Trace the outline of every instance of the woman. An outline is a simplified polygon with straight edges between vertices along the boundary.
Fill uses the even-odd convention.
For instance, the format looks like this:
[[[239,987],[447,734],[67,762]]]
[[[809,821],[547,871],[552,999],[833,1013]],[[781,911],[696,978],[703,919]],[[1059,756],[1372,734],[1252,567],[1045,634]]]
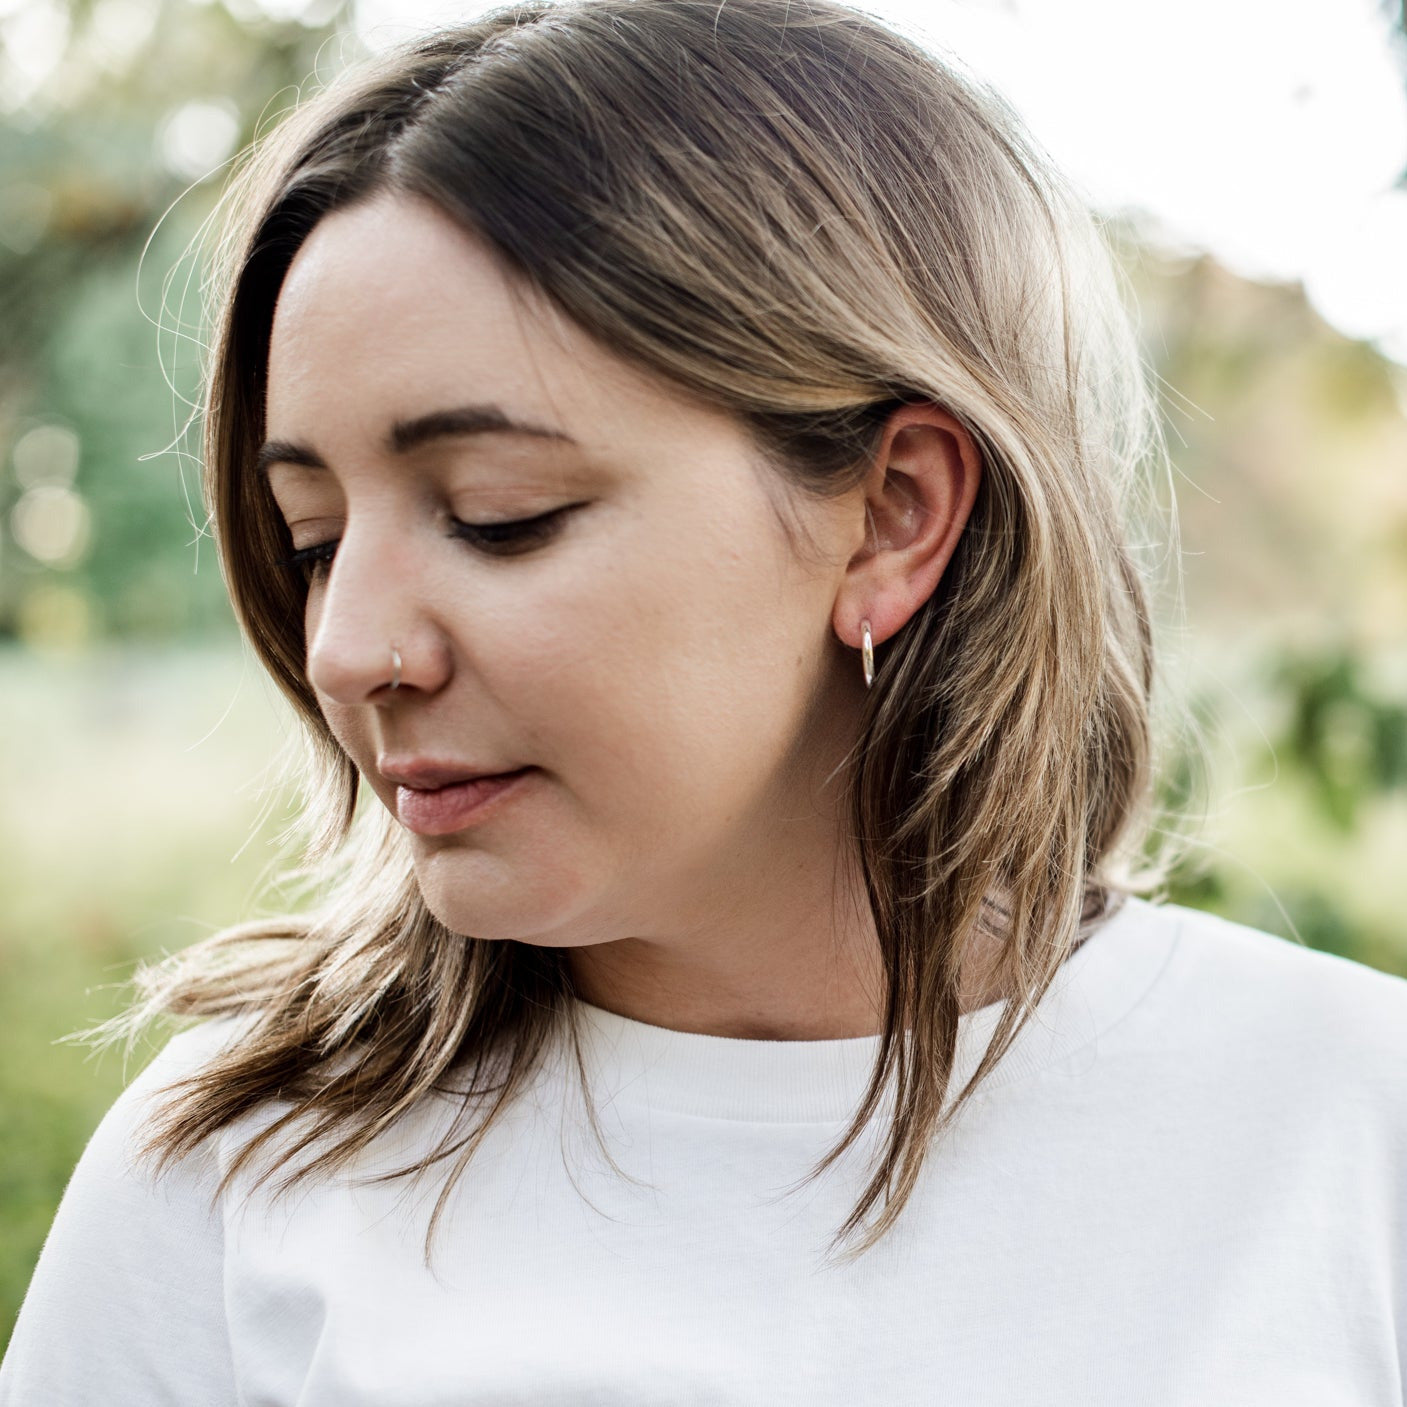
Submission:
[[[1398,979],[1165,903],[1152,847],[1150,573],[1134,547],[1158,444],[1135,347],[1098,234],[1007,109],[907,41],[827,0],[576,0],[520,6],[422,39],[345,76],[283,123],[231,185],[205,412],[207,495],[238,619],[305,726],[315,902],[304,915],[249,923],[145,973],[128,1031],[161,1012],[210,1018],[174,1038],[108,1113],[66,1191],[0,1378],[4,1404],[932,1403],[1400,1403],[1407,987]]]

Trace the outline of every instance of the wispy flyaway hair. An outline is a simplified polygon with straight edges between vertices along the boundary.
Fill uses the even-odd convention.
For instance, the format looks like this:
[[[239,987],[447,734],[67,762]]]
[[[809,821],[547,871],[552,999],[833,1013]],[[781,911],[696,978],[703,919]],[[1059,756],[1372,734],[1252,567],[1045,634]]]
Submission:
[[[861,1234],[857,1255],[894,1225],[930,1148],[1017,1035],[1073,947],[1128,894],[1162,886],[1170,860],[1156,840],[1150,568],[1141,556],[1163,452],[1139,351],[1100,230],[1002,101],[923,46],[830,0],[566,0],[518,5],[422,37],[346,70],[252,146],[224,194],[203,416],[205,499],[239,624],[300,719],[307,760],[304,868],[316,901],[303,914],[242,924],[141,971],[128,1032],[158,1013],[248,1016],[243,1039],[173,1091],[152,1122],[148,1150],[165,1164],[254,1109],[286,1101],[281,1117],[243,1147],[231,1175],[284,1132],[299,1134],[264,1170],[284,1187],[340,1167],[433,1089],[465,1079],[464,1118],[410,1175],[451,1164],[425,1242],[487,1125],[524,1085],[550,1041],[573,1034],[572,985],[562,952],[449,932],[421,902],[404,833],[383,807],[358,807],[359,774],[323,719],[305,673],[304,583],[272,565],[292,544],[254,457],[262,438],[267,349],[279,285],[300,245],[326,213],[391,193],[427,200],[497,249],[515,275],[621,358],[737,417],[752,431],[784,510],[852,489],[868,472],[886,417],[901,403],[940,404],[970,430],[984,460],[979,496],[937,592],[877,654],[877,675],[845,776],[854,839],[888,977],[874,1080],[826,1168],[883,1107],[890,1122],[872,1177],[832,1246]],[[951,1091],[963,964],[994,933],[1007,1005],[984,1058],[962,1091]]]

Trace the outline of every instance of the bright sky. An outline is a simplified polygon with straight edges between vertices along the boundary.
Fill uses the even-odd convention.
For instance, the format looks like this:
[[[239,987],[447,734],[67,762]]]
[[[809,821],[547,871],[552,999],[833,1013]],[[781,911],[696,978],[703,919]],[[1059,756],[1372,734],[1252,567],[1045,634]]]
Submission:
[[[1388,15],[1375,0],[1181,0],[1174,5],[1144,0],[871,0],[868,8],[943,49],[1004,92],[1046,146],[1102,210],[1137,208],[1154,216],[1172,242],[1210,251],[1234,270],[1259,279],[1300,280],[1323,317],[1350,336],[1370,339],[1407,365],[1407,191],[1391,188],[1407,167],[1407,55],[1392,53]],[[470,0],[357,0],[358,31],[373,47],[394,41],[419,24],[467,18],[491,6]]]

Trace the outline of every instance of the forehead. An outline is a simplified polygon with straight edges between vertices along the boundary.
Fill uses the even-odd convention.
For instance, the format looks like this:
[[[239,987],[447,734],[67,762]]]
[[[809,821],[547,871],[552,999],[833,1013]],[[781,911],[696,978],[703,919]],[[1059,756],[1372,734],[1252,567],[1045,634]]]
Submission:
[[[698,433],[742,432],[729,416],[693,402],[622,361],[515,276],[492,247],[427,202],[400,196],[382,196],[323,218],[300,247],[280,290],[271,329],[266,414],[269,433],[292,437],[343,435],[380,440],[392,422],[464,402],[502,406],[516,418],[560,427],[584,445],[667,424]]]

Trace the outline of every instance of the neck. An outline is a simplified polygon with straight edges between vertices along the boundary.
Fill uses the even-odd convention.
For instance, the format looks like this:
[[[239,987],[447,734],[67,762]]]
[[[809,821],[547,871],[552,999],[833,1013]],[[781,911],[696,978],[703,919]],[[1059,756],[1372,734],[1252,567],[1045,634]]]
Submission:
[[[772,924],[764,939],[756,928],[721,922],[726,937],[699,932],[665,938],[635,937],[569,950],[568,959],[577,996],[591,1005],[630,1019],[683,1032],[759,1040],[813,1041],[878,1035],[882,1029],[886,979],[873,918],[867,909],[850,902],[772,911]],[[963,1013],[997,1002],[1005,995],[999,979],[1000,941],[988,936],[964,968],[958,999]]]

